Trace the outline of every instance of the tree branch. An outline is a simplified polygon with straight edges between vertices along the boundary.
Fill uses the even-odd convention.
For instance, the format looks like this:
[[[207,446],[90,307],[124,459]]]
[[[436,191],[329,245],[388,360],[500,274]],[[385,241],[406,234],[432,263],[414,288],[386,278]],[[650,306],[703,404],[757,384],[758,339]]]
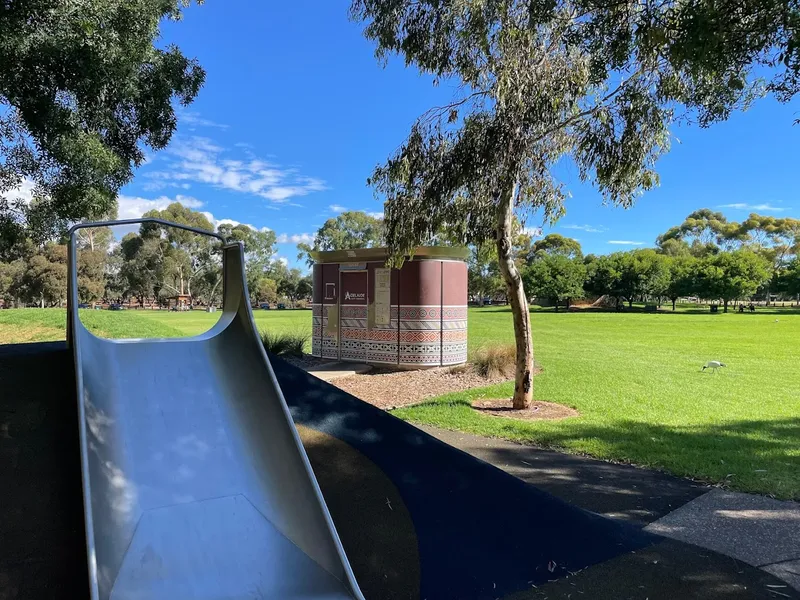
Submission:
[[[585,117],[593,114],[601,109],[606,107],[606,102],[611,99],[624,89],[631,81],[641,74],[641,68],[630,77],[624,81],[614,90],[605,96],[593,107],[580,112],[557,124],[547,129],[532,141],[537,142],[558,131],[566,128]]]
[[[456,108],[468,102],[472,99],[479,96],[487,96],[490,92],[487,90],[481,90],[468,95],[460,100],[443,106],[434,107],[425,112],[419,119],[420,122],[429,122],[440,118],[443,114]]]

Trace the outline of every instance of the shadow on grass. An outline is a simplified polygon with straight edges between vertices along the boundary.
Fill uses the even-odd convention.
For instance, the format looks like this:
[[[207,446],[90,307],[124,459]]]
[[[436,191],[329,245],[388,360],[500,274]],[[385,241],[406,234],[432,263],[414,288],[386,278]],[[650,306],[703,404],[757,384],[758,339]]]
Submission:
[[[576,419],[564,421],[562,426],[544,429],[525,422],[475,415],[467,402],[459,399],[448,403],[430,403],[395,412],[398,416],[418,422],[555,449],[562,449],[661,470],[707,483],[721,484],[737,490],[774,495],[779,498],[800,500],[800,417],[764,421],[748,420],[698,425],[675,426],[641,422],[623,418],[609,423],[597,424]],[[508,456],[497,455],[497,460],[509,460]]]
[[[617,310],[613,308],[588,307],[584,308],[577,308],[573,307],[569,309],[561,308],[557,311],[553,308],[530,307],[529,312],[533,314],[554,314],[563,315],[608,313],[609,314],[667,315],[720,315],[725,314],[721,307],[717,313],[711,313],[708,307],[700,308],[679,308],[675,311],[665,306],[655,312],[646,310],[642,307],[635,306],[631,308],[626,306],[623,310]],[[800,315],[800,307],[758,307],[755,313],[748,312],[740,313],[732,307],[729,307],[729,314],[741,314],[742,318],[754,315]],[[472,310],[496,313],[510,313],[512,308],[505,306],[499,309],[496,305],[487,307],[473,307]]]

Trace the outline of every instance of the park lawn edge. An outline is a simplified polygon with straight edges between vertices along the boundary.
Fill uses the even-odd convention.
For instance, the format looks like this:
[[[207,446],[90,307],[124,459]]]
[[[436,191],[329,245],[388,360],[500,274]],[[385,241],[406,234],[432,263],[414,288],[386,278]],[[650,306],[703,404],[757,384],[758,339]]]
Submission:
[[[713,469],[688,468],[679,460],[667,462],[655,459],[648,459],[646,452],[641,453],[620,452],[604,444],[594,448],[591,440],[578,439],[574,444],[552,442],[552,427],[569,428],[580,423],[583,416],[572,417],[558,421],[526,421],[480,414],[471,408],[471,403],[477,399],[502,397],[510,398],[513,391],[513,381],[459,392],[455,392],[431,398],[417,404],[391,409],[390,414],[412,424],[430,426],[445,430],[482,436],[487,438],[504,440],[527,446],[595,459],[610,463],[657,471],[701,484],[740,492],[758,494],[778,499],[800,501],[800,472],[788,481],[779,481],[768,474],[759,478],[740,478],[734,473],[720,473],[736,469],[734,462],[712,474]],[[580,411],[579,406],[566,403],[570,407]]]

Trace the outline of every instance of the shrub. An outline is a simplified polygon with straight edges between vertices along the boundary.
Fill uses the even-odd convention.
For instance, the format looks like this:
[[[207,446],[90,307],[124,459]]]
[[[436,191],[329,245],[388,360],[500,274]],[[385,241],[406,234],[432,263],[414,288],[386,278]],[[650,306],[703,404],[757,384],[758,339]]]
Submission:
[[[266,351],[277,356],[289,356],[302,357],[305,345],[310,340],[310,336],[306,331],[288,332],[279,332],[261,331],[261,339]]]
[[[307,309],[309,304],[307,300],[303,299],[296,301],[295,306],[296,309]]]
[[[478,373],[485,377],[496,377],[500,376],[509,378],[513,378],[515,374],[515,370],[516,350],[514,344],[495,344],[478,349],[473,356],[473,362]]]

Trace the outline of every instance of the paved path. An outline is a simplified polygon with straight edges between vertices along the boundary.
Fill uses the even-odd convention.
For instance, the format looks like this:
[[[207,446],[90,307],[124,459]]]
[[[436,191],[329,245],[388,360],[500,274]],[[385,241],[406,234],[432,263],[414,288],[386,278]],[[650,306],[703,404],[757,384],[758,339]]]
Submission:
[[[707,548],[761,568],[782,579],[800,591],[800,504],[775,500],[764,497],[715,489],[650,525],[645,529],[654,533]]]
[[[358,374],[362,374],[372,370],[372,366],[366,364],[347,362],[330,362],[317,365],[304,369],[310,374],[318,378],[328,382],[332,380]]]
[[[647,531],[714,551],[766,571],[786,582],[786,587],[770,587],[775,598],[783,598],[790,585],[800,592],[800,504],[702,486],[689,480],[674,477],[654,471],[544,450],[507,441],[422,426],[423,430],[439,439],[578,506],[604,515],[638,524]]]

